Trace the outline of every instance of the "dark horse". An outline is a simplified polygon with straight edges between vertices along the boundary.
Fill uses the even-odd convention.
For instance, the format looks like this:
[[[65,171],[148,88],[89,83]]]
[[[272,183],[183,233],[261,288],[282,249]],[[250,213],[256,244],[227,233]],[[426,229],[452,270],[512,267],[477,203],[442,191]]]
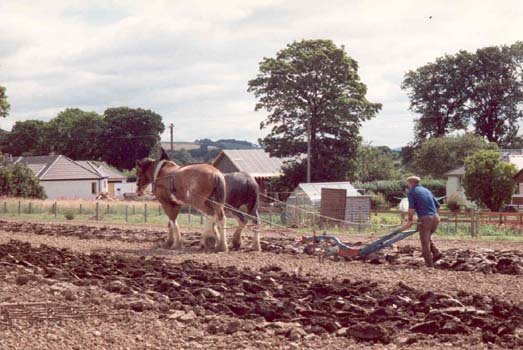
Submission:
[[[238,227],[234,233],[232,242],[235,249],[239,248],[241,244],[241,234],[244,228],[248,224],[249,218],[256,226],[260,223],[258,211],[259,186],[253,177],[247,173],[243,172],[224,173],[226,185],[226,209],[227,213],[232,215],[238,220]],[[258,227],[254,227],[254,232],[252,248],[257,251],[261,251]],[[239,210],[245,205],[245,211]]]
[[[227,243],[225,235],[225,218],[223,206],[225,202],[225,180],[222,173],[212,165],[206,164],[195,164],[184,166],[178,166],[175,162],[169,161],[166,153],[162,148],[162,155],[159,160],[143,159],[136,162],[137,190],[137,195],[143,195],[146,187],[152,183],[153,193],[160,203],[169,219],[169,235],[164,247],[168,248],[181,249],[183,245],[179,227],[176,221],[181,206],[191,206],[208,217],[212,223],[203,235],[203,242],[206,248],[212,248],[207,246],[208,242],[216,242],[216,250],[221,251],[228,251]]]

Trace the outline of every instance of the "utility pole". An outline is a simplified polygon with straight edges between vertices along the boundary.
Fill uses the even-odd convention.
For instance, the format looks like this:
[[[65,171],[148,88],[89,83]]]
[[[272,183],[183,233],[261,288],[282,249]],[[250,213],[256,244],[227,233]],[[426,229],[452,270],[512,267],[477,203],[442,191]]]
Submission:
[[[170,129],[170,149],[172,152],[174,148],[173,145],[173,131],[174,125],[172,122],[169,127]]]
[[[307,124],[307,183],[311,183],[311,118],[310,113],[308,113]]]

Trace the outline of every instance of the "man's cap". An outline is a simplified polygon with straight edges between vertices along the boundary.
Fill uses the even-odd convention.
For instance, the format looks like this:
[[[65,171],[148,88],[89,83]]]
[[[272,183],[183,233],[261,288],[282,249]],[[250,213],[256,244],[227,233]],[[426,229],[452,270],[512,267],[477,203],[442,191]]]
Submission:
[[[407,181],[410,181],[418,183],[421,181],[420,177],[416,176],[411,176],[407,178]]]

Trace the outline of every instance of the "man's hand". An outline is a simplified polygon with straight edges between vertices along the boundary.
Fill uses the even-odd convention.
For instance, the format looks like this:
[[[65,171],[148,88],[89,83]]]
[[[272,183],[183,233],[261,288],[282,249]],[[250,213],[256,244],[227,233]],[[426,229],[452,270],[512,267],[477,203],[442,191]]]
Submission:
[[[404,231],[408,229],[413,225],[413,221],[407,221],[404,225],[399,228],[399,231]]]
[[[408,229],[413,225],[414,215],[414,209],[409,208],[407,215],[407,222],[398,230],[403,231]]]

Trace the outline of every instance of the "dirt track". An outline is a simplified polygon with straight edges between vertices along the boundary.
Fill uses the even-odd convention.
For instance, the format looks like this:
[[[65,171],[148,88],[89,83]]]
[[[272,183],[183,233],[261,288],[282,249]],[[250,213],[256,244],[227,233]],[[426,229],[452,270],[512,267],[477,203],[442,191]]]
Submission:
[[[18,301],[17,297],[8,295],[14,290],[44,288],[40,299],[46,298],[45,289],[57,286],[50,294],[51,299],[76,305],[94,305],[104,312],[84,318],[86,323],[121,324],[121,328],[108,331],[108,338],[116,341],[112,348],[126,348],[116,340],[128,333],[136,334],[136,322],[144,317],[153,319],[157,327],[149,327],[143,338],[150,339],[150,348],[196,348],[201,347],[270,348],[335,348],[353,346],[364,347],[375,345],[385,348],[437,348],[440,343],[459,348],[486,348],[489,342],[503,348],[523,347],[523,285],[521,271],[522,250],[512,245],[508,251],[485,249],[485,247],[464,249],[454,242],[444,242],[446,257],[435,270],[422,267],[419,252],[408,244],[369,261],[327,261],[320,263],[317,258],[297,253],[291,239],[265,237],[263,253],[235,252],[228,254],[204,254],[191,247],[180,253],[152,248],[162,237],[163,231],[59,225],[26,224],[1,222],[0,243],[0,270],[8,282],[0,296]],[[41,321],[31,329],[57,331],[51,322]],[[177,344],[166,333],[162,343],[163,326],[181,335]],[[59,322],[77,335],[79,320]],[[17,332],[9,326],[6,335],[7,344],[14,344]],[[35,348],[46,348],[41,340],[34,343]],[[91,333],[75,336],[80,339],[93,337]],[[21,326],[19,335],[30,330]],[[125,316],[109,316],[118,312]],[[193,332],[199,332],[194,340]]]

